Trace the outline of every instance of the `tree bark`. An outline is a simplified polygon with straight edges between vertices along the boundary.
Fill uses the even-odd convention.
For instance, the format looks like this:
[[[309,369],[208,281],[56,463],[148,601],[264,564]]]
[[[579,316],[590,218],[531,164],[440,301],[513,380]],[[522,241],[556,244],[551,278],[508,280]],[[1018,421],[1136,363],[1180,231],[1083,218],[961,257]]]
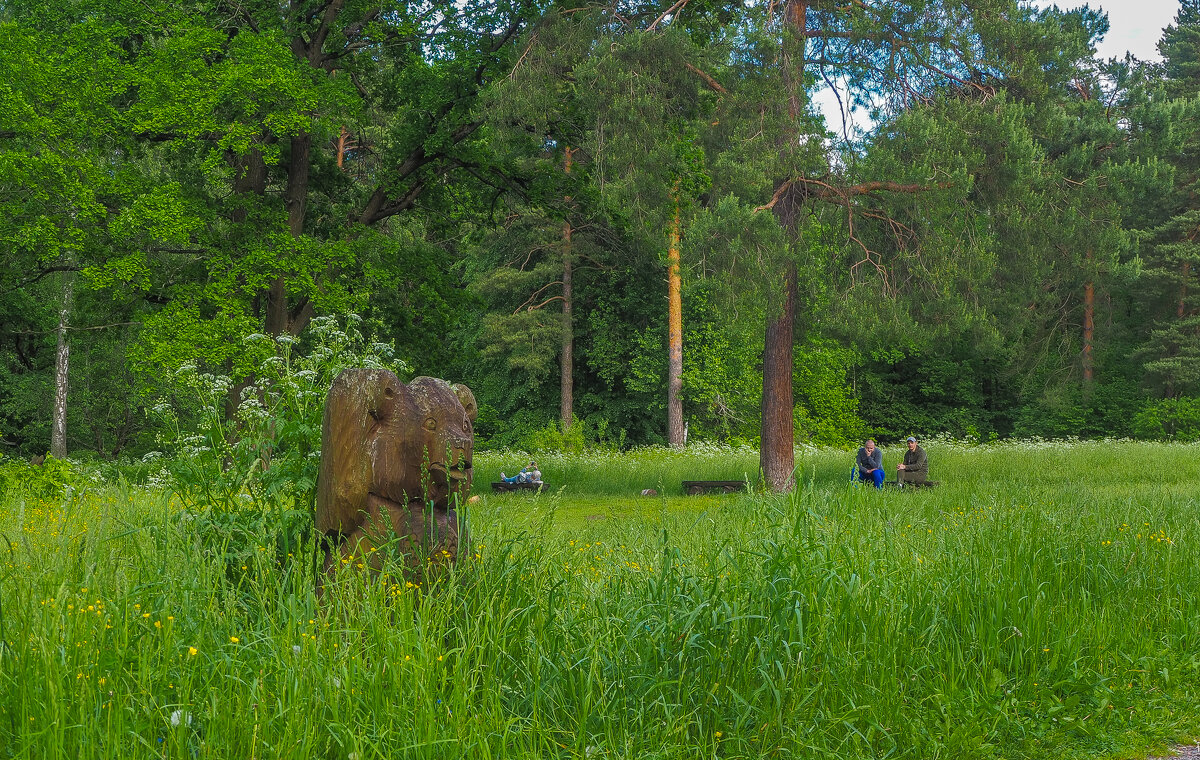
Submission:
[[[667,435],[669,446],[680,447],[685,446],[682,406],[682,316],[680,267],[681,259],[681,223],[678,193],[679,185],[677,181],[673,193],[674,209],[668,236],[668,362],[667,385]]]
[[[66,420],[68,389],[69,345],[67,334],[73,299],[74,274],[70,272],[64,273],[63,294],[57,331],[57,343],[55,373],[55,395],[53,413],[50,452],[55,458],[64,459],[67,454],[66,431]]]
[[[292,138],[285,198],[287,206],[289,229],[294,239],[300,237],[304,230],[307,194],[311,169],[311,134],[302,132]],[[298,329],[289,310],[287,288],[287,275],[281,274],[272,282],[267,294],[267,312],[263,330],[266,334],[276,336],[285,333],[297,334],[303,329]]]
[[[797,266],[793,263],[788,266],[783,285],[783,300],[780,311],[768,320],[763,359],[762,431],[761,437],[760,462],[765,486],[776,492],[789,491],[794,485],[794,431],[792,378],[794,325],[797,299]]]
[[[794,431],[792,378],[794,327],[797,298],[797,268],[794,261],[787,265],[783,278],[780,311],[769,314],[764,343],[763,362],[763,380],[760,464],[765,487],[777,492],[789,491],[794,485]],[[807,4],[804,0],[789,0],[785,9],[785,26],[781,60],[782,73],[788,97],[788,112],[793,124],[797,123],[802,111],[804,92],[804,56]],[[781,225],[788,229],[794,244],[798,244],[794,212],[784,203],[771,208]],[[794,144],[799,138],[798,129],[792,128],[787,144],[781,146],[781,151],[786,153],[794,149]]]
[[[1094,331],[1095,297],[1094,281],[1090,270],[1094,252],[1089,248],[1085,255],[1089,271],[1084,293],[1083,334],[1082,371],[1084,384],[1090,386],[1094,378],[1094,364],[1093,349]]]
[[[568,431],[573,419],[573,325],[572,302],[572,229],[569,219],[565,219],[563,224],[562,283],[563,305],[562,309],[560,371],[561,376],[560,395],[560,418],[563,432]],[[568,146],[565,150],[564,173],[570,174],[572,166],[572,150]],[[568,206],[572,197],[565,196],[564,200]]]
[[[349,140],[349,134],[343,125],[339,130],[336,146],[336,155],[337,167],[344,170],[344,161],[348,146]]]
[[[1190,267],[1190,262],[1184,260],[1181,264],[1181,272],[1179,292],[1177,307],[1177,318],[1181,319],[1185,316],[1186,312],[1187,284]]]

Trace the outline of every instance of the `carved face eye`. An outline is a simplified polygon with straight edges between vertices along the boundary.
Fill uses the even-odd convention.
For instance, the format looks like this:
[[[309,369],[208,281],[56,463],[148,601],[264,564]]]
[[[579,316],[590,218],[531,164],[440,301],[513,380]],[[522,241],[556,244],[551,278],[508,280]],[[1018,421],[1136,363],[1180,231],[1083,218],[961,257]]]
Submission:
[[[389,398],[393,397],[395,392],[393,388],[389,386],[390,387],[385,387],[384,393],[385,397]]]
[[[462,428],[464,433],[471,433],[471,428],[469,419],[464,419]]]
[[[431,431],[436,431],[437,427],[437,421],[434,417],[430,417],[426,419],[424,425],[425,429]]]

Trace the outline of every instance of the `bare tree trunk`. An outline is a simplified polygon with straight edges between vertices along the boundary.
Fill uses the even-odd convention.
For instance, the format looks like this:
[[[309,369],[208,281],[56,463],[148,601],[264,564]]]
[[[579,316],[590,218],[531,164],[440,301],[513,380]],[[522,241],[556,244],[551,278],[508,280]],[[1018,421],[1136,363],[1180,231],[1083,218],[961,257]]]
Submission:
[[[1177,318],[1181,319],[1186,315],[1187,282],[1190,270],[1190,262],[1184,260],[1181,264],[1181,276],[1179,294],[1177,308]]]
[[[796,310],[797,292],[797,266],[793,263],[788,266],[783,285],[784,296],[781,311],[768,321],[763,358],[762,431],[761,435],[760,464],[766,486],[774,491],[789,491],[794,485],[794,429],[792,375],[793,369],[793,328]]]
[[[571,425],[573,418],[573,326],[572,303],[572,229],[568,218],[563,224],[562,283],[563,305],[562,309],[560,374],[561,378],[560,393],[560,416],[562,429],[565,433]],[[573,151],[568,146],[565,150],[564,170],[567,175],[571,172]],[[569,204],[571,197],[567,196],[563,199]]]
[[[682,408],[682,316],[680,267],[681,261],[681,224],[678,191],[679,185],[677,181],[673,194],[674,206],[668,241],[668,319],[667,436],[670,446],[681,447],[686,444]]]
[[[790,490],[794,485],[794,431],[792,378],[794,327],[797,297],[797,267],[793,261],[784,272],[781,311],[770,315],[764,339],[762,417],[760,465],[766,487],[777,492]],[[782,73],[788,93],[788,112],[794,124],[801,115],[804,93],[804,55],[807,3],[803,0],[789,0],[785,9],[786,19],[781,61]],[[797,234],[794,212],[785,204],[779,204],[773,209],[795,242]],[[785,153],[795,148],[793,144],[780,146]],[[792,129],[790,142],[795,142],[800,136]]]
[[[1094,372],[1093,342],[1094,336],[1095,294],[1094,281],[1090,270],[1094,252],[1089,248],[1086,253],[1086,258],[1089,278],[1085,284],[1084,300],[1082,372],[1085,385],[1089,385],[1093,382]]]
[[[67,454],[66,431],[66,420],[68,389],[69,343],[67,335],[73,299],[74,273],[64,272],[63,295],[57,332],[57,343],[55,373],[55,395],[53,413],[50,452],[55,458],[64,459]]]
[[[289,230],[294,238],[303,235],[309,178],[311,169],[310,158],[312,137],[307,133],[302,132],[292,138],[285,199],[287,204]],[[286,332],[297,334],[304,328],[294,322],[289,311],[286,275],[280,274],[272,283],[267,294],[267,313],[263,331],[269,335],[280,335]]]

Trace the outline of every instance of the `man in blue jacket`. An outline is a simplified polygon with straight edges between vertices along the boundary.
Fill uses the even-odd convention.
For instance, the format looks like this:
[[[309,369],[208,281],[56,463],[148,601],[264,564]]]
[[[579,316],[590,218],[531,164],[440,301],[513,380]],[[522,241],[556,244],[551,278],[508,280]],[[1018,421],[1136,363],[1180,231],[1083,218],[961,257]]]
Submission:
[[[886,475],[882,463],[882,452],[877,448],[874,439],[867,439],[858,451],[857,458],[858,476],[860,481],[873,481],[876,488],[881,489]]]

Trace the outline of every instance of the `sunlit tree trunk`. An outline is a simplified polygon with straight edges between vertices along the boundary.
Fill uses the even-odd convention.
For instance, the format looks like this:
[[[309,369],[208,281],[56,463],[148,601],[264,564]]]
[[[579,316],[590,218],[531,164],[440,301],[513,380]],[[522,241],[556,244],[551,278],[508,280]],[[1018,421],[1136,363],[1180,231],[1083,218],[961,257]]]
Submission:
[[[668,363],[667,438],[671,446],[679,447],[685,445],[682,405],[682,313],[680,268],[681,258],[681,223],[678,193],[679,185],[677,181],[673,193],[673,214],[668,236]]]
[[[340,127],[336,145],[336,155],[337,165],[339,169],[344,169],[344,161],[348,145],[349,134],[344,126]]]

